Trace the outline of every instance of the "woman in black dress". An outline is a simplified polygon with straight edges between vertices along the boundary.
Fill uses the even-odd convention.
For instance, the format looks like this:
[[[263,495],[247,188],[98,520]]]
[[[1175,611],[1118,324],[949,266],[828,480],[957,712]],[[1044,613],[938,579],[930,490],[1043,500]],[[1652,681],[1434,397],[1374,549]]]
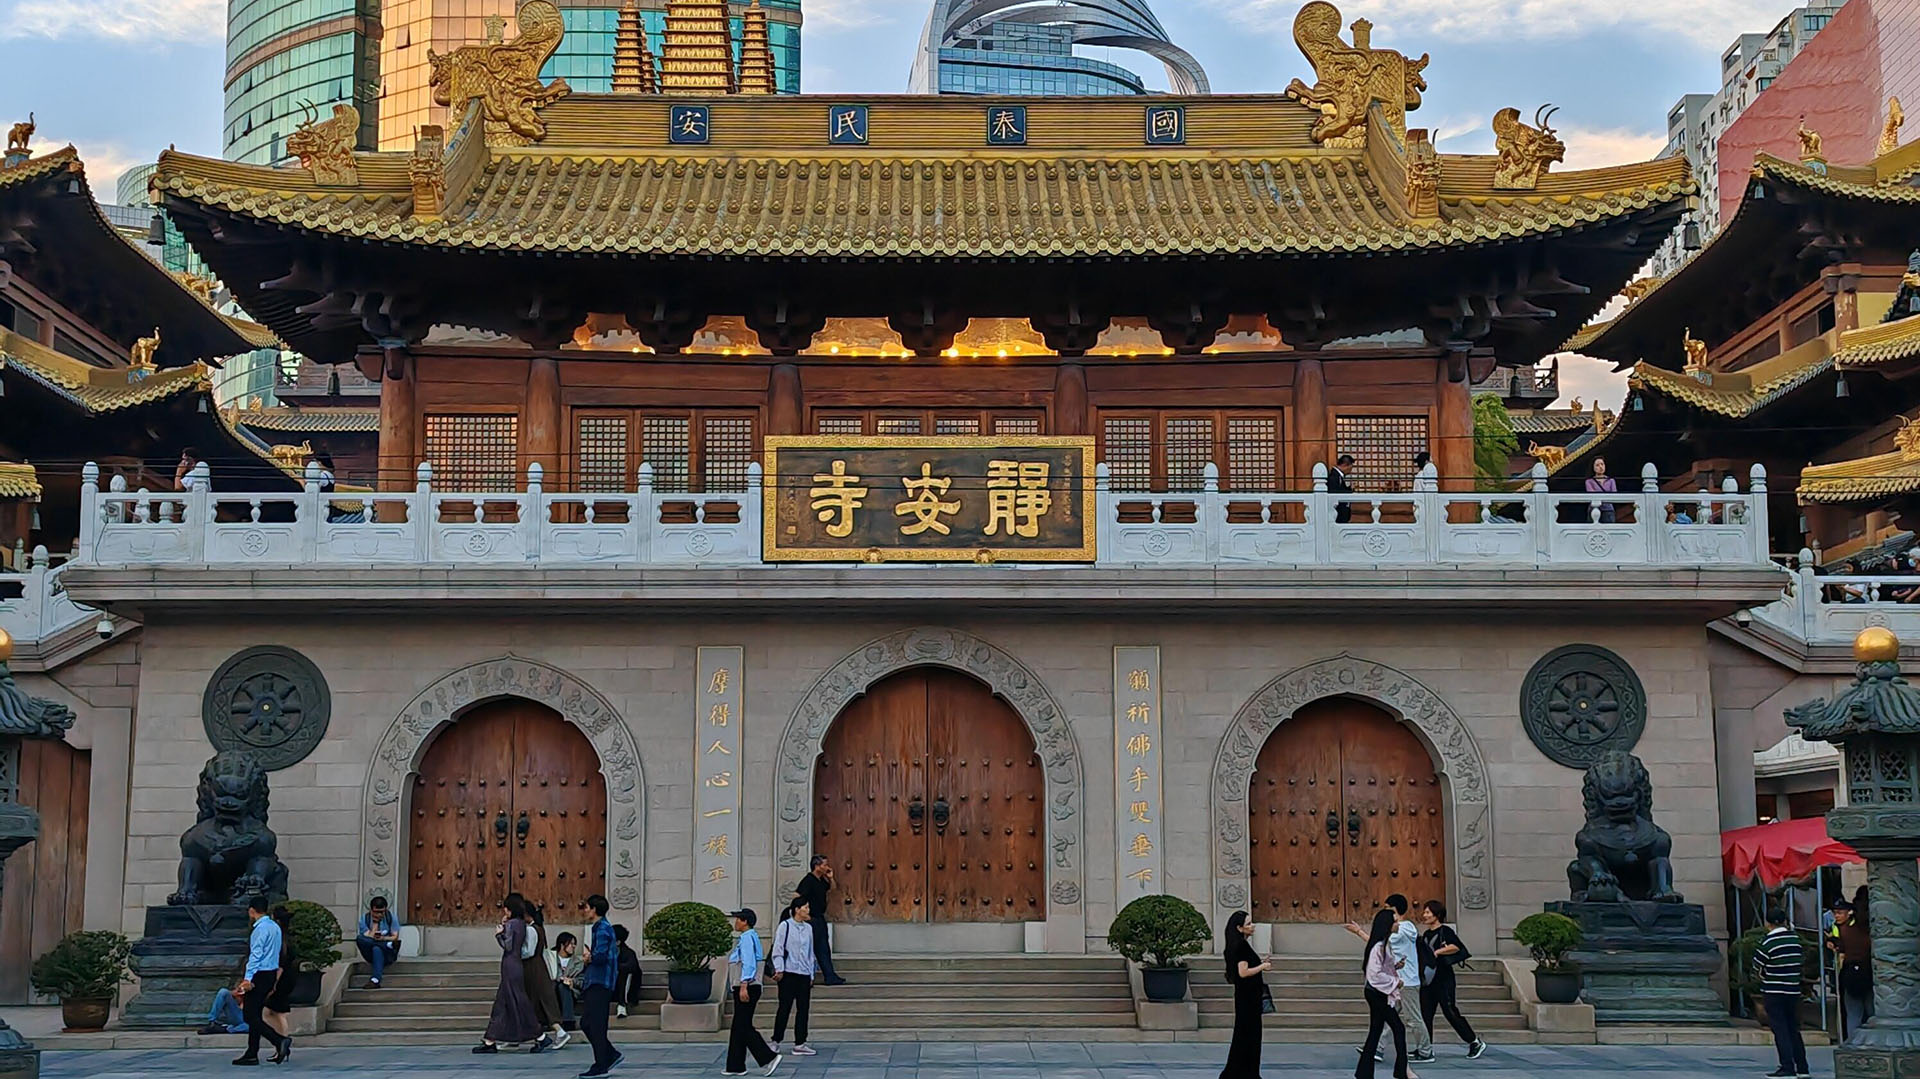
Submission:
[[[270,915],[279,926],[282,933],[282,943],[278,973],[274,987],[263,1004],[263,1020],[277,1033],[281,1035],[281,1043],[270,1063],[280,1064],[290,1057],[292,1045],[288,1022],[297,966],[293,952],[293,938],[290,908],[282,904],[274,907]]]
[[[1229,1053],[1219,1079],[1259,1079],[1262,1042],[1263,1003],[1266,995],[1263,975],[1272,965],[1262,960],[1249,942],[1254,928],[1247,911],[1236,911],[1229,919],[1225,933],[1224,955],[1227,981],[1234,987],[1234,1025]]]
[[[490,1019],[481,1044],[473,1048],[474,1053],[489,1054],[498,1052],[498,1044],[502,1042],[514,1045],[535,1040],[542,1032],[526,990],[522,950],[528,938],[527,908],[519,894],[511,894],[502,901],[503,918],[495,938],[502,950],[499,986]]]

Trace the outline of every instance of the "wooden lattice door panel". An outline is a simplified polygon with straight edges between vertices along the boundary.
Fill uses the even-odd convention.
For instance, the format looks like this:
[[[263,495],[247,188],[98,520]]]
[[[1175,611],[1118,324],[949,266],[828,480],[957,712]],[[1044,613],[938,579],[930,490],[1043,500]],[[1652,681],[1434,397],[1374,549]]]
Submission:
[[[1253,902],[1250,912],[1260,922],[1346,922],[1344,891],[1345,818],[1342,807],[1341,712],[1310,705],[1275,729],[1258,756],[1249,792],[1250,868]]]
[[[926,793],[926,693],[924,680],[910,675],[882,681],[853,703],[836,719],[823,743],[816,774],[815,851],[828,857],[835,870],[835,884],[829,895],[832,921],[851,923],[921,921],[926,917],[927,850]]]
[[[514,760],[514,710],[491,704],[471,711],[441,733],[428,748],[414,781],[409,838],[408,892],[402,919],[417,925],[479,925],[496,917],[499,899],[510,890]]]
[[[1025,922],[1045,919],[1044,801],[1045,781],[1033,738],[1022,720],[984,685],[955,671],[925,671],[928,728],[930,920],[946,922]]]
[[[27,1004],[32,998],[29,975],[34,959],[52,949],[65,934],[82,929],[89,823],[91,754],[58,741],[27,740],[0,747],[0,787],[20,803],[34,808],[40,816],[40,837],[13,854],[5,863],[4,907],[0,909],[0,1004]]]
[[[1416,903],[1432,898],[1445,899],[1442,792],[1430,754],[1410,729],[1377,709],[1350,702],[1344,714],[1341,743],[1347,822],[1347,907],[1350,921],[1370,912],[1388,895],[1400,892]]]
[[[606,891],[607,797],[595,750],[586,737],[561,716],[542,707],[517,703],[514,719],[515,776],[512,866],[513,887],[546,908],[548,917],[557,921],[578,920],[585,911],[584,896]]]

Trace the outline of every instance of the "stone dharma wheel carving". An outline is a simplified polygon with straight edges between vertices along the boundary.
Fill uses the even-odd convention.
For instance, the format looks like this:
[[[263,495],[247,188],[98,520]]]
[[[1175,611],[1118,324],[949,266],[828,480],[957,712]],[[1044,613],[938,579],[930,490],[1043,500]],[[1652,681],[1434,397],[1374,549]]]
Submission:
[[[217,750],[245,750],[268,771],[284,769],[304,759],[324,737],[330,718],[330,694],[323,675],[313,663],[295,650],[278,646],[260,646],[241,651],[224,662],[210,680],[203,698],[203,724],[209,740]]]
[[[1628,663],[1613,652],[1595,645],[1575,644],[1556,649],[1537,662],[1523,681],[1520,702],[1521,717],[1528,737],[1540,751],[1556,763],[1584,770],[1609,750],[1631,751],[1644,731],[1647,711],[1646,690]]]

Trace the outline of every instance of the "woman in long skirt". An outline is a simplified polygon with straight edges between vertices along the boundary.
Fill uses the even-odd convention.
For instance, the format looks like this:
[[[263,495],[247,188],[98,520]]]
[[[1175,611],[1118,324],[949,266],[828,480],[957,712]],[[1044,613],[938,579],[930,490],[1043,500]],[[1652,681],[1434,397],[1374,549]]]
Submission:
[[[1265,998],[1264,974],[1272,965],[1262,960],[1249,942],[1254,928],[1247,911],[1236,911],[1226,924],[1224,953],[1227,980],[1234,988],[1234,1023],[1230,1050],[1219,1079],[1259,1079],[1262,1042],[1263,1003]]]
[[[473,1048],[474,1053],[488,1054],[498,1052],[498,1043],[516,1044],[535,1040],[542,1031],[526,990],[522,950],[528,938],[527,910],[524,901],[516,894],[507,897],[501,904],[504,914],[496,939],[503,951],[499,984],[490,1020],[481,1044]]]
[[[570,1039],[562,1024],[562,1019],[551,971],[548,966],[549,952],[543,913],[540,907],[530,903],[527,910],[536,942],[532,957],[523,962],[526,989],[537,1021],[545,1033],[535,1043],[531,1052],[562,1048]]]

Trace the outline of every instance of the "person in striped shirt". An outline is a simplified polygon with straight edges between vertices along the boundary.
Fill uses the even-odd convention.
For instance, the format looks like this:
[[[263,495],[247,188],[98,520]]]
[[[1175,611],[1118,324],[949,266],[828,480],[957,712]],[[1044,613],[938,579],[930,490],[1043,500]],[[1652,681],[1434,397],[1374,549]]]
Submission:
[[[1779,1065],[1777,1070],[1769,1074],[1769,1079],[1809,1079],[1810,1073],[1799,1014],[1799,1004],[1802,994],[1803,948],[1798,933],[1787,926],[1786,914],[1780,906],[1770,906],[1765,915],[1768,931],[1753,957],[1754,972],[1760,985],[1766,1015],[1773,1034]]]

